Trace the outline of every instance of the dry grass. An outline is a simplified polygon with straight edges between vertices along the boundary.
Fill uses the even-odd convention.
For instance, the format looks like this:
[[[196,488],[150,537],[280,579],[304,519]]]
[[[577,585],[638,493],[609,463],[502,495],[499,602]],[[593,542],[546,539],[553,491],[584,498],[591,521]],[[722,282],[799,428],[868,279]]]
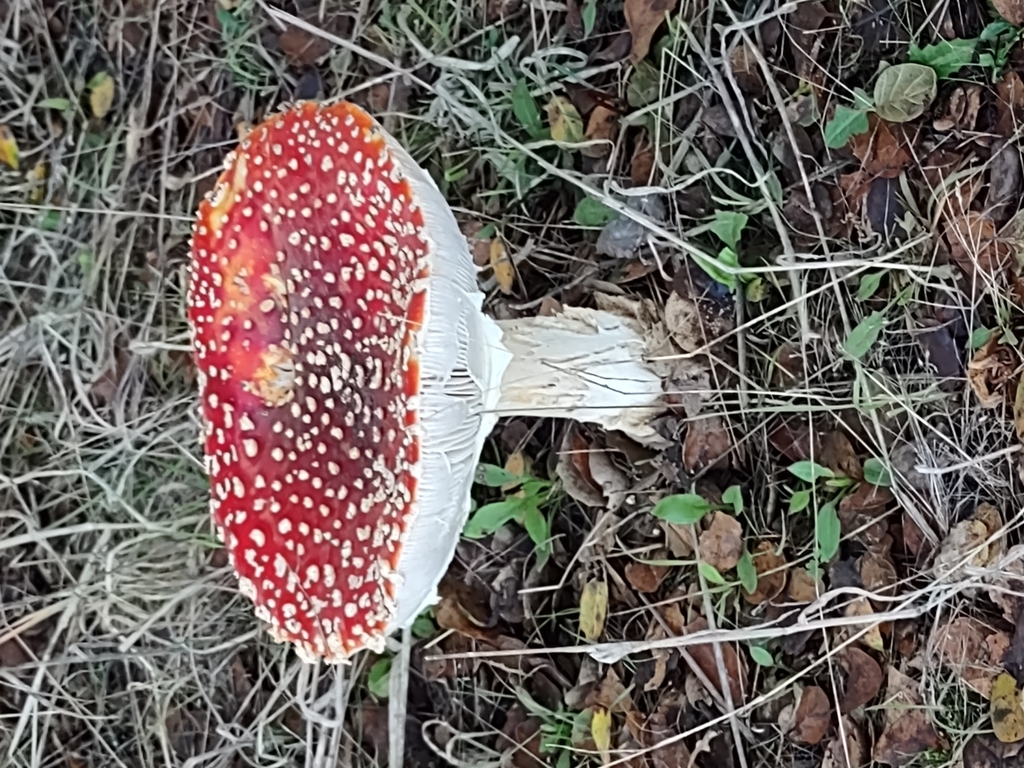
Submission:
[[[307,87],[271,43],[285,16],[259,1],[235,9],[236,24],[215,26],[216,3],[80,2],[71,10],[40,0],[0,1],[0,120],[17,134],[25,170],[44,161],[48,173],[39,184],[0,165],[0,765],[21,768],[52,766],[277,766],[375,763],[380,713],[351,715],[354,700],[366,708],[364,660],[347,670],[308,669],[264,636],[234,586],[209,526],[182,301],[190,217],[237,128]],[[335,45],[326,65],[330,94],[372,102],[386,123],[438,177],[467,220],[498,225],[528,280],[513,300],[502,297],[489,273],[482,277],[497,314],[537,306],[547,296],[571,303],[618,280],[620,265],[581,249],[590,234],[570,222],[575,201],[586,193],[649,227],[644,257],[658,266],[630,287],[663,307],[669,289],[660,272],[713,254],[705,220],[679,207],[680,194],[701,182],[720,206],[758,216],[757,244],[771,261],[733,272],[788,283],[770,311],[746,304],[716,358],[706,409],[729,417],[750,505],[744,522],[751,537],[794,542],[809,557],[807,524],[787,521],[784,467],[770,457],[766,433],[774,417],[831,415],[860,439],[859,449],[892,465],[899,502],[937,541],[981,500],[998,500],[1015,536],[1022,493],[1012,423],[977,407],[966,385],[944,392],[919,351],[911,316],[937,294],[970,324],[976,308],[947,270],[935,269],[926,217],[912,239],[900,246],[832,238],[821,228],[795,241],[779,193],[772,151],[740,115],[744,99],[722,54],[755,32],[748,21],[713,31],[701,22],[674,26],[654,100],[628,119],[647,124],[662,151],[656,188],[627,188],[606,171],[584,174],[554,158],[548,145],[525,137],[512,109],[511,90],[523,74],[539,104],[567,82],[626,90],[627,66],[587,62],[566,47],[555,7],[539,2],[486,22],[480,6],[429,1],[390,9],[372,2],[312,14],[307,27]],[[416,650],[415,663],[456,664],[460,674],[429,683],[414,678],[412,748],[425,764],[497,765],[497,714],[522,697],[523,670],[536,661],[563,690],[576,684],[583,656],[620,661],[631,675],[656,647],[686,648],[693,638],[645,641],[654,606],[642,603],[612,615],[606,643],[584,645],[578,637],[571,589],[613,557],[641,557],[654,546],[638,539],[654,496],[706,478],[701,473],[674,483],[659,475],[608,531],[601,513],[564,503],[563,552],[580,551],[556,592],[536,583],[526,650],[450,655],[434,661],[440,638]],[[850,597],[835,590],[803,610],[801,631],[813,630],[821,651],[812,669],[766,671],[746,703],[722,701],[678,730],[680,739],[729,730],[740,767],[802,760],[766,714],[803,677],[838,680],[837,652],[868,626],[830,610]],[[887,307],[881,342],[859,361],[842,356],[841,343],[869,310],[853,297],[862,274],[882,269],[908,289],[908,301]],[[924,620],[939,611],[960,611],[973,574],[954,584],[917,577],[879,618]],[[718,639],[745,642],[796,632],[796,626],[748,625],[734,610],[713,611],[715,589],[701,577],[693,588]],[[978,728],[978,711],[957,681],[936,676],[928,697],[962,738]],[[694,137],[701,107],[715,93],[725,102],[737,137],[715,161]],[[809,361],[799,382],[783,390],[769,384],[777,347],[795,341]],[[118,87],[112,110],[101,120],[90,117],[87,83],[102,70],[113,74]],[[469,543],[460,550],[460,569],[492,577],[507,563]],[[768,102],[785,140],[794,141],[785,104],[767,62],[760,61]],[[656,222],[624,204],[630,196],[670,191],[668,216]],[[545,423],[523,431],[520,443],[554,456],[557,432]],[[847,52],[839,49],[822,58],[836,91],[835,65]],[[565,737],[572,720],[557,713],[544,722]],[[808,187],[826,168],[802,168],[797,186]],[[687,98],[699,108],[681,123],[672,112]],[[629,170],[621,142],[608,165]],[[922,474],[917,467],[951,467],[956,471]],[[779,10],[766,3],[761,20]]]

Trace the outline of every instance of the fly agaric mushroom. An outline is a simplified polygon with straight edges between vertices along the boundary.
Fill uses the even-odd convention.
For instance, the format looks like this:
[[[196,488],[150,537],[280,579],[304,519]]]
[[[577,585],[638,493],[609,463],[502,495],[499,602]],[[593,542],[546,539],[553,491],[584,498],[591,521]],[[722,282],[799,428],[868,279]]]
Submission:
[[[661,380],[643,361],[644,339],[638,330],[616,314],[576,308],[554,317],[495,322],[481,312],[482,300],[468,246],[445,200],[427,173],[363,111],[348,102],[327,106],[309,102],[291,107],[257,125],[229,156],[215,188],[201,204],[194,227],[187,308],[198,375],[205,461],[211,484],[211,513],[245,594],[277,640],[292,642],[303,660],[344,661],[363,647],[380,652],[391,631],[407,627],[436,597],[436,588],[451,560],[470,507],[470,490],[483,443],[500,415],[522,414],[569,417],[599,423],[648,442],[655,435],[647,421],[661,409]]]

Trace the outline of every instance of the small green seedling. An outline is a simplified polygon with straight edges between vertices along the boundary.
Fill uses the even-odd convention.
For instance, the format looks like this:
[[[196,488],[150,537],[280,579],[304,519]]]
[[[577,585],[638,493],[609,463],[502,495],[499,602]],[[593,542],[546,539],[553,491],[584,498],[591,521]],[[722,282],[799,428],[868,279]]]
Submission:
[[[481,464],[478,468],[476,479],[477,483],[494,488],[508,488],[506,497],[502,500],[482,505],[474,511],[463,530],[463,536],[472,539],[478,539],[491,534],[510,522],[515,522],[524,528],[535,545],[538,566],[542,567],[551,556],[550,525],[548,517],[544,510],[553,497],[554,485],[551,481],[535,478],[528,474],[517,475],[495,465]]]

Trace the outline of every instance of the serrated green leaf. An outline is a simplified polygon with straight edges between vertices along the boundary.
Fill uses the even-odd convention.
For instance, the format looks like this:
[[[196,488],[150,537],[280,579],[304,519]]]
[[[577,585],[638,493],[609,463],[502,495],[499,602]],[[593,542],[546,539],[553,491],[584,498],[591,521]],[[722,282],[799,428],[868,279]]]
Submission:
[[[391,658],[381,658],[372,665],[367,675],[367,687],[371,694],[380,699],[387,699],[389,695],[389,686],[391,666]]]
[[[749,647],[751,659],[760,666],[770,667],[775,665],[773,656],[764,646],[753,645]]]
[[[513,498],[501,501],[483,505],[472,514],[463,531],[463,536],[470,539],[480,538],[493,533],[502,526],[518,517],[523,510],[524,498]]]
[[[876,81],[873,95],[876,113],[885,120],[897,123],[907,122],[920,116],[937,96],[937,79],[935,70],[928,66],[911,62],[891,66],[882,71]]]
[[[865,273],[859,282],[856,297],[856,301],[865,301],[876,293],[879,287],[881,281],[885,273],[881,271]]]
[[[816,538],[817,560],[821,563],[826,563],[832,559],[838,551],[841,538],[841,524],[834,504],[830,502],[823,505],[816,516]]]
[[[590,227],[602,227],[615,218],[617,214],[610,208],[602,202],[594,198],[584,197],[577,205],[573,215],[573,220],[581,226]]]
[[[832,117],[826,124],[824,130],[824,140],[827,147],[835,149],[845,146],[853,136],[867,132],[869,128],[869,120],[865,111],[848,107],[843,105],[838,105]]]
[[[979,40],[975,38],[959,38],[951,40],[942,40],[936,43],[921,48],[914,44],[910,46],[908,54],[909,61],[931,67],[939,79],[946,78],[973,62]]]
[[[892,480],[890,472],[880,460],[874,457],[870,457],[863,463],[863,473],[865,481],[872,485],[883,487],[888,487],[892,485]]]
[[[738,247],[742,233],[748,222],[748,216],[741,212],[718,210],[709,227],[722,241],[727,246],[735,251]]]
[[[874,311],[860,322],[851,332],[844,345],[844,351],[851,357],[858,359],[864,356],[876,342],[878,338],[885,321],[884,313]]]
[[[744,590],[748,593],[755,593],[758,583],[758,574],[750,552],[745,550],[739,560],[736,567],[737,576]]]
[[[717,585],[722,585],[726,584],[726,580],[717,569],[711,564],[705,561],[698,561],[698,568],[702,576],[708,581]]]
[[[788,467],[789,472],[805,482],[813,483],[822,478],[834,478],[835,474],[831,469],[810,460],[805,460],[796,462]]]
[[[741,487],[738,485],[731,485],[722,494],[723,503],[731,506],[736,514],[742,513],[744,509],[744,504]]]
[[[697,494],[688,493],[668,496],[658,501],[652,510],[652,515],[673,524],[680,525],[694,524],[700,521],[706,513],[713,509],[713,505]]]

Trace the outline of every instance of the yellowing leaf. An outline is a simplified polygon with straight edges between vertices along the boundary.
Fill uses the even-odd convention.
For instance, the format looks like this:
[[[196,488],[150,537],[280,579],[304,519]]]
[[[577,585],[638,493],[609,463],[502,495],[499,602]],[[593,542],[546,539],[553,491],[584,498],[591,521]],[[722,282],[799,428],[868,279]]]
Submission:
[[[12,132],[8,126],[4,125],[0,125],[0,162],[15,170],[19,170],[20,156],[18,146]]]
[[[990,714],[994,733],[997,739],[1004,743],[1014,743],[1024,738],[1024,710],[1021,705],[1021,696],[1014,677],[1004,672],[993,681],[990,702]]]
[[[44,162],[38,162],[26,175],[27,180],[32,183],[32,187],[29,193],[29,199],[32,204],[39,204],[44,200],[46,192],[46,187],[45,182],[49,174],[48,164]]]
[[[555,141],[563,143],[575,143],[583,141],[584,131],[582,119],[577,109],[570,100],[562,96],[556,96],[546,105],[546,109],[552,137]]]
[[[602,633],[607,615],[608,601],[608,587],[606,582],[598,579],[593,579],[586,584],[580,599],[580,630],[586,639],[597,642]]]
[[[860,641],[868,647],[872,649],[880,652],[884,650],[884,642],[880,630],[879,625],[876,624],[871,626],[864,634],[860,635]],[[847,607],[845,612],[847,616],[869,616],[875,612],[867,598],[862,597],[850,603]],[[859,623],[856,628],[859,630],[863,625]]]
[[[602,760],[602,764],[608,764],[610,760],[611,734],[612,716],[608,709],[601,707],[595,707],[592,714],[591,725],[591,733],[594,743],[601,755]]]
[[[91,80],[89,84],[89,103],[92,114],[98,119],[103,119],[109,112],[113,105],[115,93],[115,84],[113,79],[107,72],[102,72]]]
[[[500,290],[506,295],[512,292],[515,275],[514,267],[507,253],[501,238],[497,237],[492,240],[490,245],[489,260]]]

